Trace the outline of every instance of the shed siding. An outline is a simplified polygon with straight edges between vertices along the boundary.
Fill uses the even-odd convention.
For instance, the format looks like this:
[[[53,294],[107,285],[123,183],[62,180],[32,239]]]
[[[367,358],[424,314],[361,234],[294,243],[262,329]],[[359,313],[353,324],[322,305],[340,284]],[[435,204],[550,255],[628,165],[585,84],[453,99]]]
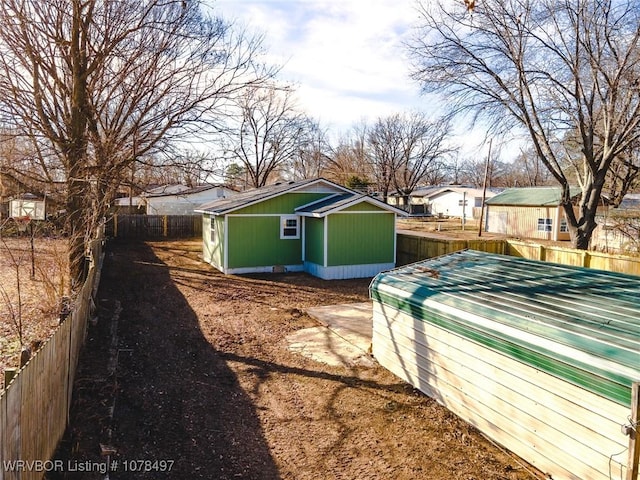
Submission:
[[[212,257],[210,263],[220,270],[224,270],[224,252],[225,246],[224,242],[225,234],[225,217],[221,216],[215,216],[210,220],[215,224],[216,239],[211,241],[211,253]],[[208,235],[212,235],[210,231]]]
[[[380,207],[376,206],[364,201],[359,203],[343,209],[342,212],[373,212],[371,211],[380,212],[385,212]]]
[[[208,263],[212,263],[212,255],[211,234],[210,230],[211,226],[211,215],[203,214],[202,219],[203,224],[202,226],[203,248],[203,260]]]
[[[395,231],[394,227],[395,217],[393,213],[348,214],[337,213],[327,216],[328,226],[328,266],[378,264],[388,264],[394,262]]]
[[[329,195],[329,193],[313,192],[306,193],[296,192],[284,194],[268,200],[236,210],[233,214],[294,214],[295,208],[321,199]]]
[[[233,269],[282,265],[302,265],[302,245],[300,239],[280,240],[280,216],[257,216],[253,217],[228,215],[228,268]]]
[[[324,265],[324,219],[308,217],[305,220],[305,261],[320,265]]]
[[[628,439],[619,429],[629,418],[632,382],[640,380],[640,285],[633,276],[469,251],[463,251],[410,265],[378,275],[371,285],[371,295],[374,301],[373,354],[382,365],[440,402],[491,437],[556,479],[584,479],[602,480],[625,477]]]
[[[624,478],[626,471],[626,454],[620,455],[626,448],[629,439],[620,433],[620,426],[629,414],[629,409],[485,347],[438,326],[417,320],[410,315],[374,301],[373,353],[380,364],[429,395],[497,441],[556,479],[579,480],[609,480],[609,467],[613,478]]]
[[[203,260],[224,272],[224,265],[223,261],[224,257],[224,253],[223,249],[224,245],[223,241],[224,237],[224,217],[214,216],[207,214],[203,214],[203,229],[202,233],[203,237]],[[216,233],[215,238],[212,238],[212,224],[214,225]]]
[[[487,232],[500,233],[510,236],[523,236],[521,237],[549,240],[554,240],[554,232],[558,232],[557,240],[570,240],[570,234],[567,232],[560,232],[558,214],[558,209],[556,206],[548,207],[538,207],[489,205],[487,213]],[[552,231],[538,231],[538,219],[552,219]],[[561,219],[565,217],[562,213]]]

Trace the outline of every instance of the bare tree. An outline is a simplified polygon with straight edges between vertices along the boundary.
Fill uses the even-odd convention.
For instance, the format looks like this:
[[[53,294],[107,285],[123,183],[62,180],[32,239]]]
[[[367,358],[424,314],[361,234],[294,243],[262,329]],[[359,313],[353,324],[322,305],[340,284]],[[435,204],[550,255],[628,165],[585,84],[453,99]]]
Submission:
[[[424,113],[413,113],[399,118],[401,127],[403,149],[400,163],[394,174],[393,179],[394,186],[397,192],[405,197],[405,204],[409,204],[409,196],[420,183],[432,184],[440,184],[445,177],[445,165],[447,157],[456,152],[457,148],[450,143],[451,131],[449,122],[444,119],[429,120]]]
[[[511,186],[533,187],[538,186],[549,185],[553,180],[551,174],[541,161],[533,149],[521,149],[520,154],[514,159],[511,170],[511,175],[512,179],[510,182]]]
[[[247,85],[258,82],[263,75],[256,75],[255,59],[260,39],[249,38],[220,19],[203,16],[198,2],[189,0],[153,0],[142,2],[131,0],[3,0],[0,8],[0,113],[11,128],[32,141],[34,148],[50,167],[60,172],[65,186],[70,268],[73,290],[78,288],[82,279],[85,244],[98,218],[102,216],[118,184],[130,174],[130,164],[142,155],[167,148],[173,140],[190,138],[209,127],[216,128],[224,102]]]
[[[379,118],[372,127],[368,130],[366,140],[366,151],[376,185],[377,190],[382,197],[382,201],[386,202],[390,192],[393,187],[395,173],[399,168],[402,161],[403,149],[403,134],[399,115],[393,115],[385,118]]]
[[[293,176],[297,179],[317,178],[323,176],[330,161],[330,148],[327,136],[327,132],[320,126],[319,122],[310,119],[306,119],[306,126],[301,133],[299,149],[292,162],[292,168]]]
[[[640,187],[640,148],[636,148],[620,156],[609,171],[607,179],[607,185],[608,189],[607,194],[613,207],[618,207],[627,193]]]
[[[368,133],[367,144],[375,176],[384,199],[386,199],[391,186],[400,194],[404,196],[407,203],[409,195],[421,183],[437,183],[445,177],[445,158],[456,150],[448,142],[451,133],[449,122],[443,119],[429,120],[424,113],[415,112],[408,114],[397,114],[378,119]]]
[[[586,249],[596,224],[595,217],[607,175],[617,159],[628,154],[640,134],[640,90],[637,85],[640,74],[640,8],[635,0],[486,0],[475,2],[471,13],[461,4],[450,2],[421,2],[419,9],[423,29],[409,46],[414,62],[414,78],[420,82],[426,92],[447,93],[452,115],[471,114],[473,120],[484,120],[491,131],[500,133],[516,128],[526,132],[540,160],[562,187],[562,202],[574,245],[581,249]],[[570,193],[570,180],[565,171],[561,147],[565,134],[576,131],[580,146],[580,163],[577,173],[582,192],[578,205],[574,206]]]
[[[325,176],[329,179],[346,186],[348,183],[369,184],[373,177],[373,174],[366,150],[366,140],[368,129],[366,122],[362,121],[353,125],[350,131],[343,135],[331,149],[328,162],[325,171]]]
[[[302,145],[301,141],[308,126],[305,116],[296,110],[293,97],[293,92],[290,88],[271,85],[263,87],[249,88],[238,98],[237,108],[238,112],[235,121],[231,120],[225,132],[224,146],[230,161],[241,163],[247,173],[250,187],[262,187],[281,170],[298,156]]]

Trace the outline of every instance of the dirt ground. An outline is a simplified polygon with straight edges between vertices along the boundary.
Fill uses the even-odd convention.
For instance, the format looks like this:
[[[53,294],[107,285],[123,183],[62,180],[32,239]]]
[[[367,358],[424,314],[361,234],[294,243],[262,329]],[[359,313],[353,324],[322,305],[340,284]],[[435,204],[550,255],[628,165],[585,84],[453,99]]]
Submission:
[[[200,261],[200,241],[109,244],[98,295],[98,323],[90,327],[77,378],[70,425],[56,457],[65,466],[64,471],[50,472],[47,479],[105,479],[99,467],[107,464],[107,452],[111,479],[396,479],[453,479],[476,480],[537,478],[533,470],[513,455],[498,448],[450,412],[374,363],[374,367],[331,367],[287,350],[286,336],[299,329],[318,325],[304,312],[307,307],[366,301],[369,280],[323,281],[304,274],[225,276]]]
[[[19,331],[22,333],[22,344],[27,347],[34,342],[42,342],[50,336],[58,325],[58,317],[60,292],[64,291],[66,279],[66,241],[62,239],[35,237],[34,242],[34,270],[35,276],[31,277],[32,269],[30,239],[26,237],[0,239],[0,389],[4,379],[3,373],[6,367],[18,367],[21,347]]]
[[[413,217],[409,218],[399,218],[397,221],[397,229],[441,239],[478,239],[479,228],[479,224],[478,220],[470,219],[466,219],[463,229],[461,218],[448,218],[440,219],[436,217]],[[485,239],[505,238],[503,235],[489,233],[482,231],[480,236]]]

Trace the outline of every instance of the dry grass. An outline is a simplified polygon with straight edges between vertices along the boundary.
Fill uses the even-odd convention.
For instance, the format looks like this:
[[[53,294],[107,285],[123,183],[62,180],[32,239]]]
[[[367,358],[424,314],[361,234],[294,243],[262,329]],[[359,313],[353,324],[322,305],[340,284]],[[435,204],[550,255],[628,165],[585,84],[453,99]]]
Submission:
[[[66,291],[68,280],[67,276],[66,239],[34,238],[34,274],[32,278],[32,265],[30,239],[26,237],[20,238],[0,238],[0,375],[0,386],[3,381],[3,372],[7,367],[19,367],[19,358],[22,347],[46,340],[53,332],[57,326],[60,297]]]
[[[470,218],[466,219],[464,227],[460,218],[453,218],[439,219],[435,217],[413,217],[411,218],[402,218],[397,220],[397,229],[402,230],[410,231],[424,235],[439,238],[466,239],[473,239],[478,238],[479,220]],[[487,238],[499,238],[500,236],[482,231],[482,237]]]

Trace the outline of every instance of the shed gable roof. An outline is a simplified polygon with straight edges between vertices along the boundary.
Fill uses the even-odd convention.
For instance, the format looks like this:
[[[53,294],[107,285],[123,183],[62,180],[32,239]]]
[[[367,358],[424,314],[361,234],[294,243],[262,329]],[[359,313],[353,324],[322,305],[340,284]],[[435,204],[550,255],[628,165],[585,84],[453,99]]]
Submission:
[[[230,213],[236,210],[291,192],[307,190],[312,187],[318,187],[329,193],[347,193],[352,191],[348,189],[322,178],[316,179],[308,179],[296,182],[285,182],[252,189],[237,193],[231,196],[213,201],[201,206],[195,211],[201,213],[209,213],[217,215]]]
[[[560,186],[556,187],[553,186],[549,187],[510,188],[504,191],[491,198],[485,202],[489,205],[527,206],[556,206],[560,205],[562,191]],[[579,187],[571,187],[570,192],[573,199],[582,193]]]
[[[171,191],[172,190],[163,191],[159,191],[143,194],[147,198],[167,197],[171,196],[175,196],[182,197],[196,194],[213,189],[221,188],[230,189],[221,185],[216,185],[212,184],[210,185],[202,185],[191,188],[187,187],[183,189]]]
[[[303,216],[307,216],[322,217],[348,208],[363,202],[365,202],[378,208],[378,209],[398,214],[405,215],[405,212],[394,207],[379,201],[367,195],[361,194],[354,192],[337,194],[300,207],[296,209],[296,213]]]
[[[406,266],[378,275],[372,283],[372,296],[378,300],[412,314],[420,320],[432,322],[488,347],[622,404],[630,402],[630,384],[640,378],[640,284],[634,276],[466,250]]]

